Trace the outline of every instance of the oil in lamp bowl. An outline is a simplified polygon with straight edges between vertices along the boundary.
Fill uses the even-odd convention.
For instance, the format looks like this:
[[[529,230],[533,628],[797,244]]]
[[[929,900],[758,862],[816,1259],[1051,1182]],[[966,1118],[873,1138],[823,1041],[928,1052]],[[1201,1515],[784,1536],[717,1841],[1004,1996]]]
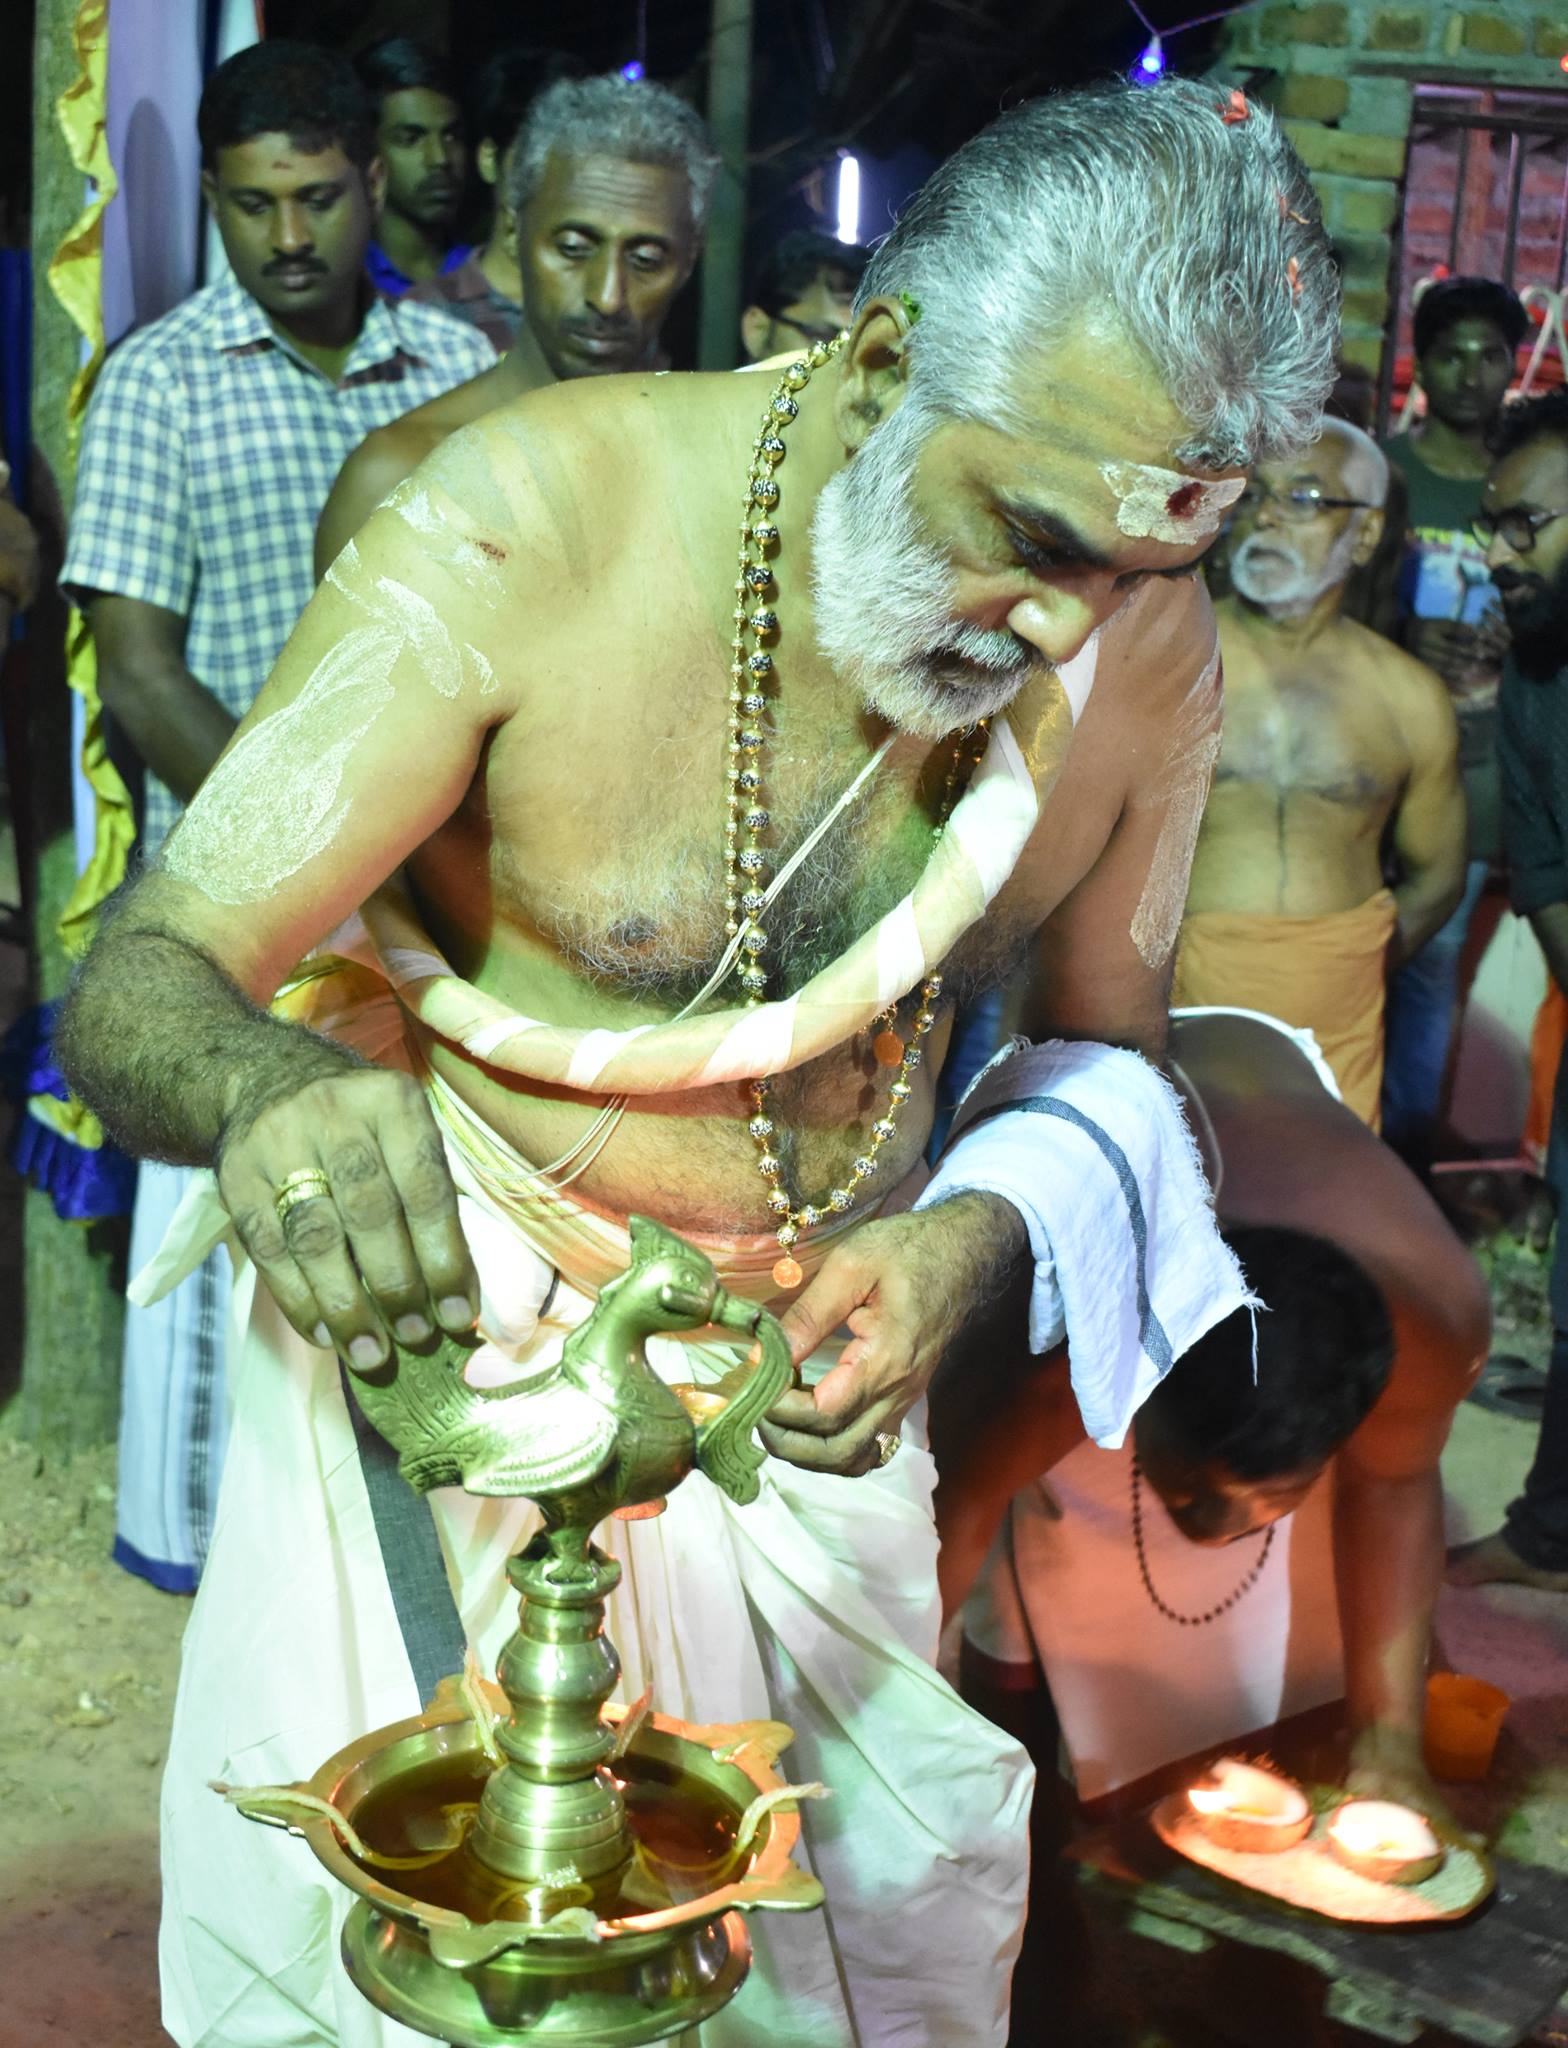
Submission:
[[[1416,1885],[1435,1875],[1445,1861],[1446,1849],[1422,1814],[1389,1800],[1352,1799],[1339,1806],[1325,1831],[1330,1852],[1342,1865],[1364,1877],[1380,1883]]]
[[[1233,1758],[1222,1758],[1212,1765],[1206,1775],[1188,1789],[1187,1798],[1192,1816],[1206,1837],[1222,1849],[1244,1853],[1271,1853],[1289,1849],[1304,1839],[1312,1827],[1313,1815],[1306,1794],[1298,1784],[1282,1774]]]

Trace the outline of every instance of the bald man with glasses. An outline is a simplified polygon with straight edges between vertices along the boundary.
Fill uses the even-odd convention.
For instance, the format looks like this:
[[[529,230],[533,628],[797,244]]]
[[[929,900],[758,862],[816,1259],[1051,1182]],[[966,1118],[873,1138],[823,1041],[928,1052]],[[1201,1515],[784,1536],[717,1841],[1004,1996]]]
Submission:
[[[1379,544],[1388,476],[1386,458],[1359,428],[1331,418],[1317,443],[1294,462],[1262,463],[1240,501],[1224,542],[1231,593],[1216,605],[1227,692],[1223,742],[1197,848],[1176,964],[1174,998],[1177,1005],[1250,1009],[1314,1031],[1350,1108],[1377,1128],[1387,974],[1435,932],[1457,901],[1463,884],[1466,831],[1453,710],[1440,679],[1402,650],[1342,614],[1347,582]],[[1403,877],[1394,889],[1384,887],[1379,852],[1389,828]]]
[[[1506,407],[1493,434],[1494,465],[1487,476],[1474,529],[1501,601],[1510,644],[1499,697],[1498,753],[1502,788],[1502,824],[1512,908],[1530,920],[1557,988],[1568,993],[1568,389]],[[1568,1593],[1568,1233],[1561,1220],[1568,1188],[1568,1060],[1558,1064],[1546,1174],[1558,1202],[1559,1222],[1549,1284],[1554,1341],[1540,1436],[1531,1469],[1500,1530],[1451,1553],[1449,1577],[1461,1584],[1501,1581]]]

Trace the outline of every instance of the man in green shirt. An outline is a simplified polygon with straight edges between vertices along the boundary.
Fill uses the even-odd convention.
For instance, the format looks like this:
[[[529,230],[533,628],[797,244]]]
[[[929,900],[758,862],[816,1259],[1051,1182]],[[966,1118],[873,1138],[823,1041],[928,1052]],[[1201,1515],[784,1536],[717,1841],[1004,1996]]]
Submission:
[[[1434,282],[1417,301],[1413,318],[1417,370],[1427,409],[1419,429],[1386,440],[1384,450],[1404,476],[1408,498],[1406,547],[1398,581],[1400,636],[1408,650],[1442,677],[1452,696],[1460,727],[1460,763],[1471,820],[1465,893],[1453,915],[1391,982],[1387,1011],[1383,1134],[1419,1166],[1430,1157],[1452,1037],[1460,958],[1476,904],[1501,848],[1496,740],[1497,696],[1507,638],[1482,550],[1470,532],[1490,460],[1486,442],[1499,414],[1529,320],[1517,295],[1496,280],[1462,276]]]

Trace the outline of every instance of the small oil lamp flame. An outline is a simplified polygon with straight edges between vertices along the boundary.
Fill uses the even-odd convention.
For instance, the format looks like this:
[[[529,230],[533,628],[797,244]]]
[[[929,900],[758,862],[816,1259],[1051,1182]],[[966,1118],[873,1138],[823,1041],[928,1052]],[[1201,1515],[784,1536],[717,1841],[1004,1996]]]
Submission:
[[[1225,1790],[1217,1786],[1195,1785],[1189,1789],[1188,1798],[1193,1808],[1200,1813],[1205,1815],[1221,1813],[1229,1809],[1235,1811],[1230,1806],[1230,1796]]]
[[[1300,1786],[1281,1774],[1227,1757],[1212,1765],[1205,1778],[1188,1788],[1187,1799],[1201,1830],[1220,1847],[1238,1851],[1273,1852],[1292,1847],[1310,1831],[1312,1816],[1309,1803]]]
[[[1369,1879],[1383,1883],[1418,1884],[1436,1873],[1447,1853],[1429,1823],[1418,1812],[1390,1801],[1361,1799],[1347,1801],[1336,1812],[1326,1833],[1331,1853],[1346,1867]]]

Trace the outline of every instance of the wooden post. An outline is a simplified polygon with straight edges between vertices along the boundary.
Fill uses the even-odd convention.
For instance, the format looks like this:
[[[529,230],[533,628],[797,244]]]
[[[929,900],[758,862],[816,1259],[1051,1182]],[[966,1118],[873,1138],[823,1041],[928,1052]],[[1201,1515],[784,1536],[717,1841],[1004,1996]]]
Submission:
[[[698,366],[708,371],[734,368],[740,353],[741,274],[744,257],[752,23],[752,0],[713,0],[709,51],[707,119],[722,164],[715,185],[702,266]]]
[[[24,1203],[22,1372],[19,1391],[5,1413],[7,1424],[53,1460],[114,1438],[118,1414],[125,1226],[123,1222],[86,1227],[60,1222],[48,1197],[29,1187]],[[57,568],[74,479],[67,432],[66,395],[80,359],[81,336],[48,286],[46,266],[83,205],[83,184],[57,123],[56,101],[76,73],[72,32],[77,0],[35,0],[32,246],[34,297],[32,422],[37,512],[45,532],[45,555]],[[63,609],[45,599],[29,621],[28,788],[23,796],[32,814],[36,864],[26,883],[33,912],[33,988],[37,1000],[61,995],[70,971],[56,923],[75,881],[75,856],[71,812],[71,710],[64,679]]]

